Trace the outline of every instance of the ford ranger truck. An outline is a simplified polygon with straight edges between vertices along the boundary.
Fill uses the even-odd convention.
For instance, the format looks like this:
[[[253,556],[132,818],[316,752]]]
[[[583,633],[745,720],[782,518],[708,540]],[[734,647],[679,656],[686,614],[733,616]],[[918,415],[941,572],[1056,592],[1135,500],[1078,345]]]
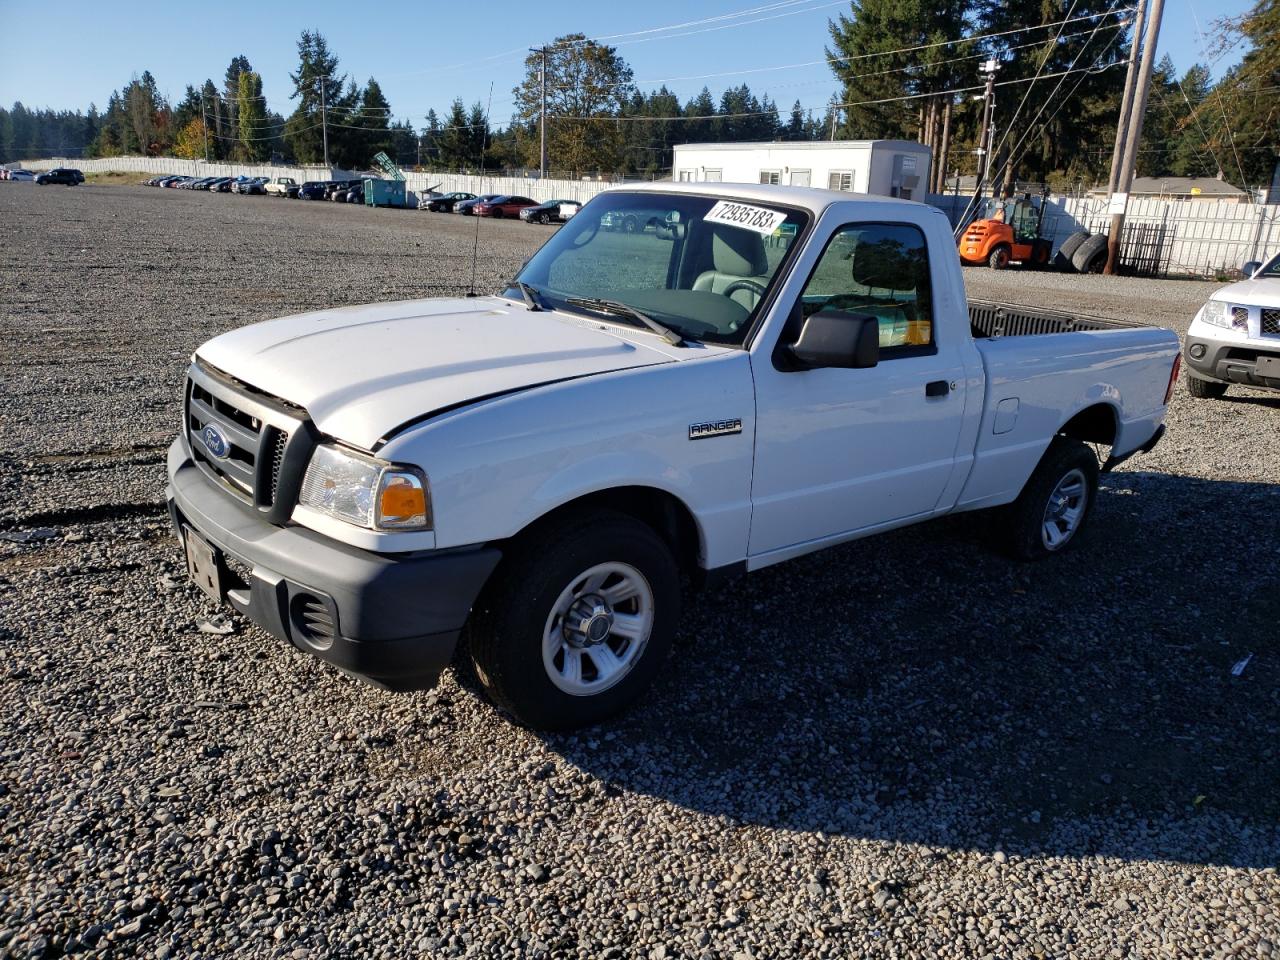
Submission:
[[[295,648],[396,691],[428,687],[462,646],[488,695],[520,722],[540,728],[568,728],[599,721],[639,696],[663,665],[680,622],[682,577],[708,588],[736,575],[869,535],[959,511],[993,510],[1009,552],[1028,561],[1052,556],[1075,545],[1095,503],[1100,463],[1092,443],[1109,449],[1103,470],[1159,441],[1179,358],[1179,339],[1167,329],[967,300],[949,223],[939,210],[919,203],[792,187],[691,183],[618,188],[598,195],[549,239],[501,293],[329,309],[258,323],[221,335],[197,349],[186,377],[182,431],[168,452],[168,501],[194,581],[206,592]],[[657,210],[659,227],[631,232],[601,227]]]
[[[1186,380],[1189,395],[1201,399],[1218,399],[1224,396],[1230,384],[1280,390],[1280,258],[1279,254],[1265,263],[1253,262],[1245,264],[1243,272],[1246,279],[1218,290],[1198,312],[1189,329],[1185,345]]]

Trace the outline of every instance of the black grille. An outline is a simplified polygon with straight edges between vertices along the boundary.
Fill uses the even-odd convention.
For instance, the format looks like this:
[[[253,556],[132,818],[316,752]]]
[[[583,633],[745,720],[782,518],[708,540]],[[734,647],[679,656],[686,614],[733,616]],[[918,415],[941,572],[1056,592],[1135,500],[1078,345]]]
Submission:
[[[290,434],[284,431],[276,431],[275,440],[272,451],[271,470],[271,502],[275,502],[279,485],[281,471]]]
[[[1246,307],[1231,307],[1232,325],[1233,328],[1241,330],[1247,330],[1248,324],[1248,311]]]
[[[1280,335],[1280,309],[1274,308],[1270,308],[1261,310],[1261,333],[1272,335]]]

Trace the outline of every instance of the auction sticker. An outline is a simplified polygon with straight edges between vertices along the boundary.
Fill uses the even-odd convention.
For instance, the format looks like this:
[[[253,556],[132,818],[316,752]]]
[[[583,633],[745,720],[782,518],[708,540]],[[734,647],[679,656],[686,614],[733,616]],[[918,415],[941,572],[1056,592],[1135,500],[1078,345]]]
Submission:
[[[772,235],[787,218],[786,213],[736,202],[723,200],[716,203],[704,217],[705,221],[733,226],[754,231],[765,236]]]

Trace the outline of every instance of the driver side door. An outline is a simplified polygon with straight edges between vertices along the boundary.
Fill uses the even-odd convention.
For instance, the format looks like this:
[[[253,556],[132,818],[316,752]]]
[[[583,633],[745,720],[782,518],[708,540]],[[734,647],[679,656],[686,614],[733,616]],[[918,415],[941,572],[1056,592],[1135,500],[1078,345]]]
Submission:
[[[930,254],[923,234],[916,225],[899,223],[851,223],[836,229],[809,278],[777,350],[752,356],[757,395],[757,429],[749,555],[753,558],[933,512],[955,467],[963,416],[965,375],[960,340],[953,331],[935,329]],[[871,368],[795,369],[780,361],[778,351],[794,341],[805,318],[823,307],[873,315],[879,323],[879,362]]]

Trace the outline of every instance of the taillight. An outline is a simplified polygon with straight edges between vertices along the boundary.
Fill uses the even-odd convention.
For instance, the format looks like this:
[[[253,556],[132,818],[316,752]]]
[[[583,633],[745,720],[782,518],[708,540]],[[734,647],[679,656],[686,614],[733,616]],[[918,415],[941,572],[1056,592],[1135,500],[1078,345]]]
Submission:
[[[1181,353],[1179,352],[1175,357],[1172,368],[1163,403],[1166,406],[1170,403],[1180,370],[1181,364]]]

